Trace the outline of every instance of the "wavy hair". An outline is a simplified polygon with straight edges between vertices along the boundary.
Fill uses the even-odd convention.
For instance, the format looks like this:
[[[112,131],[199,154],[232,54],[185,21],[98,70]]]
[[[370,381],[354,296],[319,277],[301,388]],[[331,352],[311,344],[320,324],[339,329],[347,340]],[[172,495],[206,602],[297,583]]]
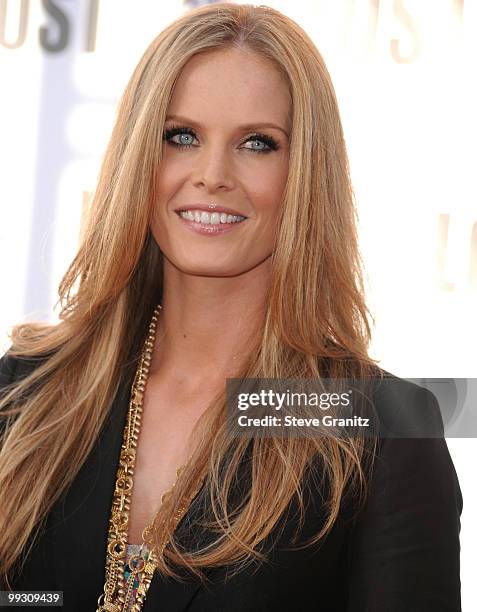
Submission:
[[[111,409],[113,399],[127,368],[137,363],[154,307],[162,298],[162,255],[149,230],[155,200],[153,176],[162,159],[162,138],[167,108],[182,68],[196,54],[233,48],[256,53],[272,62],[286,79],[292,100],[292,123],[288,177],[280,210],[267,305],[259,337],[237,374],[237,378],[281,378],[364,377],[376,371],[376,363],[368,355],[371,316],[364,299],[363,269],[358,247],[355,207],[341,122],[333,86],[322,57],[310,38],[298,24],[273,8],[248,4],[217,3],[192,10],[167,26],[150,44],[135,69],[119,103],[115,125],[104,156],[79,249],[59,285],[60,309],[59,323],[22,323],[12,329],[10,355],[21,357],[43,356],[31,373],[5,390],[0,405],[6,423],[0,455],[0,574],[6,578],[17,567],[53,505],[72,482],[93,447]],[[369,474],[366,467],[367,446],[363,440],[330,435],[311,438],[237,438],[225,427],[226,392],[214,398],[198,423],[199,439],[193,458],[155,518],[156,538],[170,537],[170,542],[159,559],[159,572],[178,577],[174,567],[184,567],[205,579],[204,568],[230,565],[239,568],[253,559],[267,559],[260,549],[294,498],[299,501],[301,527],[303,516],[303,479],[306,469],[318,458],[325,516],[322,527],[306,545],[320,544],[333,527],[347,491],[354,493],[357,507],[364,502]],[[186,495],[205,476],[204,497],[217,538],[213,545],[191,551],[183,548],[165,517],[174,515]],[[249,449],[251,489],[238,505],[232,504],[234,476]]]

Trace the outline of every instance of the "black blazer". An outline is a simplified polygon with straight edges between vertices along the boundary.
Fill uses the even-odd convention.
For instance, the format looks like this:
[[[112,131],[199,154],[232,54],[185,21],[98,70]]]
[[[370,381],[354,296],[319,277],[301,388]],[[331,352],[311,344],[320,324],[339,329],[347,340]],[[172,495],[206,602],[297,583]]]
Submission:
[[[293,503],[284,530],[270,556],[271,563],[251,566],[225,582],[226,572],[219,568],[206,572],[213,583],[205,587],[191,577],[186,584],[164,579],[157,572],[151,583],[144,606],[145,612],[310,612],[460,612],[459,541],[460,519],[463,503],[458,480],[445,440],[441,437],[422,439],[382,438],[366,506],[356,521],[349,521],[345,510],[341,513],[331,533],[319,549],[286,550],[294,521]],[[107,422],[95,446],[73,483],[53,508],[22,573],[12,585],[15,590],[63,590],[64,610],[68,612],[94,612],[103,587],[108,523],[116,472],[132,381],[132,371],[122,381]],[[425,418],[440,419],[436,400],[430,392],[405,382],[406,398],[400,410],[419,411]],[[318,532],[320,524],[320,494],[309,487],[303,540]],[[30,363],[6,356],[0,360],[0,387],[29,372]],[[200,533],[194,521],[199,495],[179,525],[184,533]]]

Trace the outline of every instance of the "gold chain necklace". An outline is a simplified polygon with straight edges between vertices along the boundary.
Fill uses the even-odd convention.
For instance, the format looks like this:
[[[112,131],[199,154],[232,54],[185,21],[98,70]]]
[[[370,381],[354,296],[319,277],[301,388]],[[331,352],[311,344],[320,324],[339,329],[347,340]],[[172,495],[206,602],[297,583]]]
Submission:
[[[140,556],[133,556],[129,562],[131,574],[126,583],[124,576],[124,566],[127,548],[129,513],[137,446],[140,428],[144,394],[150,367],[155,338],[157,320],[162,306],[158,305],[154,311],[147,336],[132,387],[127,420],[123,435],[123,440],[117,474],[109,524],[105,572],[106,576],[103,592],[98,599],[97,612],[126,612],[130,609],[134,612],[140,612],[158,562],[158,557],[153,536],[152,523],[143,530],[141,550],[146,543],[150,551],[146,561]],[[172,518],[172,531],[176,527],[203,483],[200,484],[182,505]],[[135,579],[139,579],[135,602],[130,604],[131,590]],[[161,496],[162,503],[171,493],[177,481]],[[167,539],[161,543],[160,554],[162,554],[168,542]],[[177,478],[188,464],[188,462],[177,470]]]

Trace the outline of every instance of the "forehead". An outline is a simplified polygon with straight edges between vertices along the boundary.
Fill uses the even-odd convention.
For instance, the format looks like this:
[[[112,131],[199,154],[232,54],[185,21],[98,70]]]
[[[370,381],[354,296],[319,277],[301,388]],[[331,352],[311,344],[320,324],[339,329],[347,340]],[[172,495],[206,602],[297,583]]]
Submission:
[[[251,51],[231,49],[199,54],[190,59],[184,67],[176,83],[169,108],[170,113],[184,114],[200,121],[232,121],[236,118],[251,120],[276,121],[288,127],[288,118],[290,113],[291,101],[288,85],[284,77],[271,61]]]

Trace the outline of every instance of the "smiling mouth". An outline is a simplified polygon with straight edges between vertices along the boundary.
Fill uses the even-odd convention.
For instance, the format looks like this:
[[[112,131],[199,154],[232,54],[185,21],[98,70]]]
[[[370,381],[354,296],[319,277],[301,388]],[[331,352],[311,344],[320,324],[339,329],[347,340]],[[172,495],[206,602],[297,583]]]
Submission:
[[[212,212],[212,213],[200,210],[188,210],[186,211],[177,211],[177,214],[185,220],[192,221],[202,225],[229,225],[243,222],[247,218],[240,215],[233,215],[225,213]]]

